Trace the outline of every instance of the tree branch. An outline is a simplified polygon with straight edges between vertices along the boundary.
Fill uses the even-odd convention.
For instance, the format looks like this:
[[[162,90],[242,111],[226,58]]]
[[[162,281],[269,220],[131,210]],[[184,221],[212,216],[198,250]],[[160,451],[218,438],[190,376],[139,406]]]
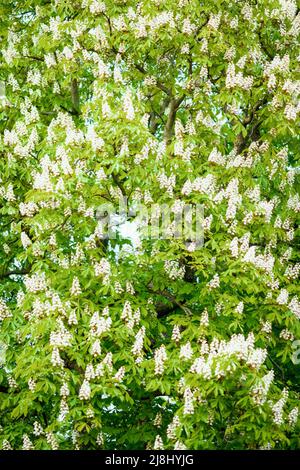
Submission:
[[[29,274],[32,266],[29,266],[29,267],[21,269],[17,269],[9,271],[3,272],[5,273],[0,273],[0,280],[10,276],[13,275],[24,275]]]
[[[175,120],[177,111],[180,105],[184,99],[184,96],[181,97],[176,99],[172,98],[169,105],[169,113],[164,132],[164,139],[166,144],[170,143],[172,138]]]
[[[72,108],[73,114],[78,115],[80,114],[80,104],[79,91],[77,79],[72,79],[71,84],[71,90]]]
[[[163,84],[160,80],[156,80],[156,86],[168,95],[171,96],[172,93],[170,89]],[[134,64],[135,68],[143,74],[146,75],[147,73],[143,66],[142,66],[139,64]]]
[[[262,121],[258,120],[257,122],[253,123],[256,113],[260,108],[268,102],[268,97],[264,97],[257,102],[254,106],[250,112],[244,119],[242,123],[244,126],[248,126],[250,124],[254,123],[248,130],[245,138],[241,133],[238,135],[234,146],[238,155],[246,148],[249,141],[256,141],[258,138],[258,130],[260,125]]]
[[[159,290],[157,291],[153,289],[153,286],[151,282],[148,286],[149,291],[157,295],[159,295],[165,298],[170,302],[173,304],[173,306],[172,310],[174,310],[174,306],[175,304],[177,306],[187,314],[190,315],[192,314],[191,310],[182,303],[177,300],[169,291],[165,290]]]

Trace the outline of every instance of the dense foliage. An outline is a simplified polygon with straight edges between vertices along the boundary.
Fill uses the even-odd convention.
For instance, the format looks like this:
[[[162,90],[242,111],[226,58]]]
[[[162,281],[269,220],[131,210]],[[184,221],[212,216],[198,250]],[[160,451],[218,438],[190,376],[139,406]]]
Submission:
[[[299,448],[299,424],[298,415],[300,368],[292,359],[300,336],[299,181],[299,61],[300,3],[295,0],[140,0],[0,0],[0,79],[4,91],[0,103],[0,225],[1,229],[0,258],[0,443],[3,449],[220,449]],[[126,196],[132,209],[140,201],[147,207],[169,205],[175,213],[184,204],[201,204],[204,209],[204,246],[178,238],[167,238],[141,237],[133,242],[118,235],[111,240],[103,239],[103,220],[96,215],[102,203],[109,203],[118,211],[120,196]]]

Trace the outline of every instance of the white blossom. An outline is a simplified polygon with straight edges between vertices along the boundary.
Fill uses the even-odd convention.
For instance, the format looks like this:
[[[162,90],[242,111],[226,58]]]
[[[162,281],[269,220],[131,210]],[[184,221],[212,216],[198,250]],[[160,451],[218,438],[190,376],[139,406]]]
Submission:
[[[82,384],[79,391],[79,396],[80,400],[89,400],[91,394],[91,390],[90,386],[89,381],[85,379]]]
[[[160,348],[156,349],[154,353],[155,369],[155,374],[158,375],[162,375],[164,371],[165,366],[165,362],[167,359],[167,355],[166,350],[164,345],[161,345]]]

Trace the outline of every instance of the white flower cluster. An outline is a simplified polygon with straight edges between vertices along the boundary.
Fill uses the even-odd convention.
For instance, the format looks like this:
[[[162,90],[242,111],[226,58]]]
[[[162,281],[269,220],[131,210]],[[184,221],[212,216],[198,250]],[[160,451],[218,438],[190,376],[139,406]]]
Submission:
[[[275,201],[273,200],[269,201],[263,200],[259,202],[256,213],[257,212],[258,213],[262,212],[264,214],[266,223],[270,223],[273,210],[275,206]]]
[[[36,383],[34,379],[32,378],[31,377],[28,381],[28,387],[31,392],[34,392],[36,387]]]
[[[283,424],[284,421],[283,416],[283,409],[288,397],[288,393],[286,389],[284,389],[282,395],[282,397],[272,406],[273,416],[273,420],[275,424],[279,425]]]
[[[56,61],[54,54],[50,53],[44,55],[44,60],[47,68],[49,68],[56,65],[57,64]]]
[[[100,182],[106,179],[107,179],[107,177],[103,168],[99,168],[96,172],[96,178],[98,182]]]
[[[47,300],[43,302],[38,298],[34,298],[32,306],[32,317],[41,318],[48,315],[52,312],[58,312],[65,316],[67,315],[67,311],[70,307],[67,301],[64,306],[58,294],[53,292],[47,292],[47,296],[51,298],[51,301]]]
[[[7,439],[3,439],[2,444],[2,450],[7,451],[13,450],[12,446],[11,445]]]
[[[178,261],[174,260],[166,260],[164,263],[164,269],[170,279],[174,280],[179,279],[183,279],[185,273],[185,269],[184,266],[180,266]]]
[[[261,331],[268,334],[272,333],[272,323],[269,321],[264,321],[262,322]]]
[[[174,325],[172,332],[172,334],[171,339],[177,343],[180,341],[181,336],[180,329],[178,325]]]
[[[82,384],[79,391],[79,396],[80,400],[87,400],[90,398],[91,392],[91,388],[88,380],[86,379],[85,379]]]
[[[235,312],[239,313],[237,314],[242,314],[244,310],[244,304],[242,300],[240,303],[239,301],[239,303],[235,309]]]
[[[19,208],[20,213],[22,216],[33,217],[36,213],[38,211],[38,207],[36,203],[31,201],[27,203],[20,203]],[[24,245],[22,241],[23,247]]]
[[[135,116],[135,112],[132,101],[132,96],[130,90],[127,90],[124,96],[123,101],[123,109],[127,119],[129,120],[133,120]]]
[[[34,448],[33,444],[26,433],[25,435],[24,433],[23,438],[23,444],[22,449],[25,450],[33,450]]]
[[[187,447],[180,441],[178,439],[175,443],[174,448],[174,450],[187,450]]]
[[[75,310],[72,310],[69,316],[68,320],[68,324],[71,325],[77,325],[78,323],[78,322]]]
[[[90,364],[87,364],[85,371],[85,379],[89,381],[95,378],[95,371],[93,366],[90,362]]]
[[[96,276],[103,276],[103,284],[106,285],[108,284],[111,273],[111,269],[109,261],[105,258],[102,258],[99,263],[96,263],[94,267]]]
[[[91,348],[91,354],[95,357],[100,356],[101,354],[101,347],[100,340],[98,339],[94,341]]]
[[[300,303],[297,297],[295,295],[289,304],[288,307],[295,316],[299,319],[300,319]]]
[[[24,279],[25,286],[28,292],[36,293],[39,292],[46,290],[47,287],[46,282],[46,278],[45,273],[35,273],[32,275],[26,275]]]
[[[194,395],[190,388],[188,386],[184,391],[184,407],[183,414],[186,415],[193,414],[194,412]]]
[[[278,72],[283,73],[288,72],[290,63],[290,59],[288,54],[285,54],[281,59],[279,55],[277,55],[273,58],[271,62],[267,63],[264,68],[264,75],[268,77],[274,72]]]
[[[196,25],[190,22],[191,21],[187,18],[186,17],[183,21],[182,32],[188,35],[192,35],[193,33],[196,29]]]
[[[239,245],[238,243],[239,241],[237,237],[234,237],[230,243],[230,249],[232,257],[233,257],[237,258],[239,255]]]
[[[204,310],[201,315],[200,321],[200,325],[204,327],[210,326],[209,325],[209,317],[207,309],[204,309]]]
[[[202,376],[206,379],[210,379],[212,374],[211,367],[211,360],[209,364],[208,361],[206,361],[204,357],[200,357],[195,360],[190,369],[191,373],[196,373]]]
[[[281,10],[284,16],[286,16],[289,20],[293,20],[297,12],[297,4],[295,0],[279,0],[280,6],[281,6]]]
[[[9,387],[13,389],[17,388],[18,385],[16,381],[13,376],[9,374],[7,377]]]
[[[51,181],[51,171],[54,176],[58,176],[59,172],[57,165],[53,162],[51,162],[49,156],[45,155],[40,161],[41,171],[33,173],[33,189],[38,189],[43,190],[47,192],[53,192],[54,187]]]
[[[294,427],[296,425],[298,418],[299,414],[299,410],[298,407],[296,407],[292,409],[288,416],[288,422],[291,427]]]
[[[294,81],[293,81],[289,79],[287,81],[286,79],[282,87],[282,90],[287,92],[288,94],[296,96],[295,97],[295,98],[299,96],[300,92],[300,80]]]
[[[68,153],[68,149],[61,145],[58,145],[56,149],[56,160],[58,167],[60,167],[64,175],[70,175],[74,172],[70,164]]]
[[[237,73],[236,72],[234,63],[230,63],[227,69],[226,78],[226,88],[230,89],[232,88],[239,87],[245,90],[249,90],[252,88],[253,82],[253,77],[250,76],[244,77],[241,71]]]
[[[60,389],[60,396],[64,398],[68,397],[70,393],[70,392],[67,382],[63,382],[63,383]]]
[[[99,316],[99,312],[95,311],[90,321],[90,331],[92,336],[100,337],[102,334],[110,329],[112,322],[110,316]]]
[[[12,317],[12,314],[6,304],[3,299],[0,298],[0,321],[4,320],[6,318]]]
[[[208,162],[213,163],[215,163],[219,165],[224,166],[226,162],[225,157],[216,149],[218,148],[214,148],[211,152],[208,158]]]
[[[41,425],[38,421],[35,421],[33,425],[33,434],[38,437],[39,436],[43,434],[44,433],[43,429]]]
[[[291,333],[288,329],[285,329],[281,330],[279,337],[287,341],[292,341],[294,340],[294,336],[292,332]]]
[[[162,423],[162,416],[161,412],[158,412],[155,416],[154,420],[153,421],[153,425],[157,427],[161,427]]]
[[[300,212],[300,198],[299,194],[295,194],[297,195],[291,196],[289,198],[287,204],[288,209],[290,209],[296,212]]]
[[[123,366],[121,366],[116,373],[113,378],[118,382],[122,382],[125,375],[125,367]]]
[[[125,302],[121,316],[121,319],[126,321],[128,327],[132,329],[134,325],[131,304],[127,299]]]
[[[155,375],[162,375],[164,371],[165,363],[165,362],[167,359],[167,355],[166,350],[164,345],[161,345],[160,348],[156,349],[154,354],[155,368]]]
[[[243,261],[246,262],[250,263],[254,265],[259,269],[260,269],[269,273],[272,273],[273,268],[275,261],[274,257],[270,254],[261,255],[256,255],[256,246],[251,246],[246,253],[243,258]]]
[[[242,8],[241,12],[244,18],[248,21],[252,21],[253,17],[253,12],[252,7],[248,4],[250,3],[246,2],[245,3]]]
[[[288,120],[293,121],[295,121],[299,112],[300,112],[300,104],[299,104],[296,106],[295,106],[291,104],[287,104],[285,107],[284,112],[284,114]]]
[[[128,314],[125,313],[123,309],[124,314],[124,316],[122,312],[122,318],[125,319],[128,328],[132,329],[134,326],[139,324],[140,320],[140,314],[141,316],[140,310],[138,307],[133,314],[132,310],[130,306],[130,309],[128,309]],[[130,302],[127,303],[130,305]],[[125,310],[125,306],[124,304],[124,308]]]
[[[192,184],[192,190],[197,191],[203,194],[212,195],[216,190],[216,180],[215,176],[211,174],[208,174],[204,177],[197,177]],[[184,194],[189,194],[189,191],[184,191],[184,187],[182,190],[183,195]]]
[[[291,265],[291,264],[287,266],[286,270],[284,275],[290,280],[298,278],[300,273],[300,263],[295,263],[297,264]]]
[[[121,294],[125,291],[124,290],[120,282],[118,281],[117,280],[114,284],[114,289],[117,294]]]
[[[112,363],[113,357],[111,352],[108,352],[102,362],[105,367],[106,367],[109,372],[111,372],[113,368],[113,361]]]
[[[221,14],[220,12],[217,14],[211,14],[209,18],[209,20],[207,24],[207,27],[210,27],[211,29],[218,30],[220,24],[221,18]]]
[[[76,277],[74,277],[70,291],[71,296],[72,296],[76,297],[80,295],[82,291],[80,286],[79,279]]]
[[[193,350],[191,346],[190,342],[185,343],[187,344],[181,346],[179,356],[180,359],[189,360],[192,358],[193,354]]]
[[[104,440],[103,433],[101,432],[99,433],[98,434],[96,440],[96,442],[98,446],[102,446],[104,442]]]
[[[27,82],[32,84],[33,85],[39,86],[40,85],[42,80],[42,76],[39,70],[37,69],[29,69],[28,73],[27,74]]]
[[[181,423],[179,417],[176,415],[175,415],[171,423],[168,425],[166,434],[167,434],[168,439],[176,439],[176,433],[177,429],[181,426]]]
[[[279,294],[276,300],[276,302],[280,305],[284,305],[288,303],[289,294],[287,290],[285,289],[281,289]]]
[[[155,450],[163,450],[164,448],[163,442],[161,436],[157,435],[155,439],[154,445],[153,448]]]
[[[168,194],[171,196],[173,195],[173,190],[175,186],[176,182],[176,177],[174,174],[168,177],[164,172],[157,176],[157,179],[160,185],[161,190],[162,189],[166,189]]]
[[[207,283],[208,288],[211,289],[215,289],[219,287],[220,285],[220,279],[218,274],[215,274],[211,280]]]
[[[51,362],[54,367],[60,367],[60,368],[64,367],[64,362],[62,358],[60,356],[59,349],[56,347],[54,347],[52,353],[51,358]]]
[[[157,13],[153,18],[149,18],[148,23],[151,32],[152,32],[162,27],[167,26],[170,28],[175,28],[174,15],[172,11],[162,11],[161,13]]]
[[[271,370],[264,376],[262,378],[256,386],[254,386],[251,392],[253,399],[255,403],[260,405],[264,403],[266,400],[269,389],[274,379],[274,372],[275,371]]]
[[[57,323],[58,323],[58,327],[57,331],[53,332],[51,332],[50,337],[50,345],[54,347],[59,348],[67,347],[71,345],[72,338],[72,334],[66,329],[62,321],[59,319]]]
[[[51,447],[52,450],[58,450],[59,446],[57,440],[52,432],[47,432],[46,434],[46,438],[47,442]]]
[[[107,100],[107,97],[104,93],[102,103],[102,114],[104,118],[110,118],[112,112]],[[99,76],[106,75],[106,71],[107,69],[102,62],[99,62]]]
[[[65,399],[63,398],[60,403],[60,407],[59,412],[58,421],[64,421],[69,412],[69,407]]]
[[[135,336],[135,341],[133,345],[131,350],[133,354],[137,359],[136,360],[140,359],[142,355],[144,339],[146,330],[145,331],[145,326],[142,326]]]
[[[134,287],[133,286],[131,282],[130,281],[126,281],[126,292],[132,295],[136,294],[135,293]]]
[[[27,247],[31,246],[32,242],[31,240],[25,232],[21,232],[21,242],[24,249],[29,248]]]
[[[228,184],[226,189],[224,195],[228,200],[228,205],[226,213],[226,220],[234,219],[235,218],[238,205],[242,202],[242,198],[240,194],[239,193],[239,181],[237,178],[233,178]]]
[[[38,134],[36,128],[32,129],[30,134],[27,136],[28,133],[27,124],[26,122],[18,121],[15,126],[15,128],[10,131],[6,130],[4,132],[4,142],[7,146],[14,147],[13,151],[15,155],[16,155],[22,158],[28,157],[34,150],[39,139]],[[15,201],[15,197],[13,193],[13,187],[10,183],[5,194],[4,192],[3,197],[7,200]],[[23,138],[22,139],[26,134],[26,145]]]
[[[213,339],[208,351],[207,345],[206,347],[206,357],[203,356],[196,358],[190,369],[191,373],[196,373],[207,379],[217,376],[218,377],[225,376],[227,372],[233,371],[236,367],[236,363],[228,364],[228,359],[235,357],[240,361],[244,362],[251,368],[259,369],[264,362],[267,356],[267,350],[259,348],[254,349],[254,336],[251,332],[246,339],[242,334],[233,335],[229,341]]]
[[[123,79],[121,70],[118,64],[119,63],[115,63],[114,68],[113,75],[115,83],[123,83]]]
[[[210,215],[204,218],[202,222],[202,227],[204,232],[206,232],[210,230],[213,219],[213,215],[211,213]]]

